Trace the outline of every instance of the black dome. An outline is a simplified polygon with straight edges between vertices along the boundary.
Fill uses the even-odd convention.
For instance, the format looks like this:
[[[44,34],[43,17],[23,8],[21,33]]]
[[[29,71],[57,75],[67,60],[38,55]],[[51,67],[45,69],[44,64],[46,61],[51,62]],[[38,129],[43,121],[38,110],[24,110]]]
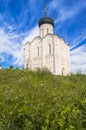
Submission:
[[[42,24],[46,24],[47,23],[53,25],[54,28],[54,20],[51,18],[46,16],[42,18],[39,20],[39,28]]]

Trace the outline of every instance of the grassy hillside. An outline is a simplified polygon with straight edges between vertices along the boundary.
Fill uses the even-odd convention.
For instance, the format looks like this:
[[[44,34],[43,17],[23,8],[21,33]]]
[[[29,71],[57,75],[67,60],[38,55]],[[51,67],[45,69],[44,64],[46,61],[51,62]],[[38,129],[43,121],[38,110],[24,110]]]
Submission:
[[[86,75],[76,74],[78,75],[73,75],[65,77],[61,76],[54,76],[48,73],[42,72],[35,72],[20,70],[13,70],[7,69],[9,70],[0,70],[0,130],[86,130]]]

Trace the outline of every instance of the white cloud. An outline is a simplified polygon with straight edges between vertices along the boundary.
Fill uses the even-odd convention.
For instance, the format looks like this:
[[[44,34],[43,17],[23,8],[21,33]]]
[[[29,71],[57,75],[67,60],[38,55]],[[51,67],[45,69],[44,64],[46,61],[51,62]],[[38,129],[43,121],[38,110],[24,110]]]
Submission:
[[[74,72],[80,71],[86,73],[86,59],[85,61],[86,55],[86,45],[84,45],[78,48],[76,48],[76,49],[71,51],[71,71]]]
[[[75,47],[81,42],[85,39],[86,39],[86,35],[85,32],[81,32],[83,33],[73,41],[71,49],[73,49]],[[85,35],[84,36],[84,34],[85,34]]]
[[[61,0],[57,2],[57,0],[53,0],[50,4],[49,6],[51,13],[53,9],[54,10],[57,10],[58,13],[56,13],[60,16],[57,16],[57,20],[56,18],[55,23],[60,23],[60,25],[56,28],[60,28],[61,27],[61,23],[65,22],[67,19],[71,19],[71,20],[79,13],[80,13],[81,10],[85,8],[86,8],[86,2],[84,1],[82,2],[81,0],[77,2],[77,5],[76,3],[69,8],[67,7],[66,9],[65,5],[62,4],[64,0]]]
[[[5,61],[6,63],[7,59],[6,57],[3,57],[2,53],[6,53],[6,55],[12,55],[13,57],[12,61],[15,61],[11,64],[13,64],[17,63],[15,64],[19,66],[23,65],[23,59],[22,61],[23,57],[23,52],[22,45],[18,43],[13,42],[12,39],[12,35],[10,38],[9,34],[7,34],[4,30],[0,29],[0,62],[1,62]]]
[[[62,2],[62,0],[58,1],[57,0],[53,0],[49,5],[49,9],[53,10],[58,9],[59,11],[59,8]],[[52,9],[52,7],[53,7],[53,8]]]
[[[0,62],[4,62],[3,61],[7,62],[7,57],[2,55],[2,53],[5,53],[8,57],[8,55],[12,55],[13,56],[12,63],[13,61],[12,65],[21,66],[24,64],[24,55],[23,48],[25,47],[22,45],[28,41],[32,41],[34,37],[38,35],[38,28],[37,26],[35,27],[25,34],[23,33],[19,35],[18,34],[10,33],[9,34],[7,33],[2,29],[0,29]],[[23,40],[21,44],[18,42],[18,38],[19,40],[22,36],[23,35],[27,35],[24,40]],[[15,43],[14,40],[16,37],[17,41]],[[8,62],[10,62],[9,60]]]
[[[28,34],[25,38],[23,42],[23,44],[24,44],[29,41],[31,42],[33,39],[35,37],[39,35],[39,29],[37,25],[36,27],[32,28],[28,33]]]

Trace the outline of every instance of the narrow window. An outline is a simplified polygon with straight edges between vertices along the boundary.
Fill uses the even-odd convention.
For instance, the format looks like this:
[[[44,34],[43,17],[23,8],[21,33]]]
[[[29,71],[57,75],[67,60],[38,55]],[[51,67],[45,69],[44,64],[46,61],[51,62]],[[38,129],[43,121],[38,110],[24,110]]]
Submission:
[[[28,62],[26,65],[26,69],[28,69]]]
[[[37,52],[39,57],[39,47],[37,47]]]
[[[49,32],[48,27],[47,29],[47,35]]]
[[[49,54],[51,54],[51,45],[49,43]]]

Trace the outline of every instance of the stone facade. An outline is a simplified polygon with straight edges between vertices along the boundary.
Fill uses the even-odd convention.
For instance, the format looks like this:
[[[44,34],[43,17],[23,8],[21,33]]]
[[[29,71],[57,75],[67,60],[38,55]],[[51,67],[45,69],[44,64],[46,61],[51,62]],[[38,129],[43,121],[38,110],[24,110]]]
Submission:
[[[36,70],[38,68],[42,69],[43,68],[47,68],[53,73],[51,74],[60,75],[68,75],[70,72],[70,47],[65,43],[63,39],[59,38],[57,34],[56,36],[53,31],[53,27],[52,24],[47,23],[43,23],[39,28],[39,36],[35,37],[32,42],[27,42],[24,46],[24,68],[27,69]]]

